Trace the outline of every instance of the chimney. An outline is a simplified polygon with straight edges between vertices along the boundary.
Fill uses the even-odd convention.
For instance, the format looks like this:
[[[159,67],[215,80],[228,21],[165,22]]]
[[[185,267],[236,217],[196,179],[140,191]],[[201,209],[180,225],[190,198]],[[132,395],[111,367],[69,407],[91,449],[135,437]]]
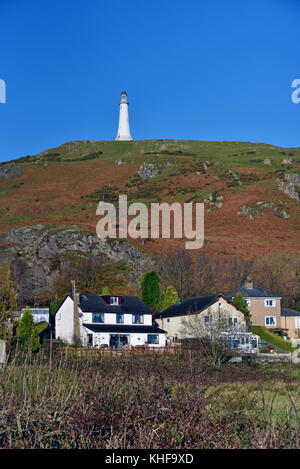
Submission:
[[[80,334],[80,327],[79,310],[79,306],[78,308],[79,302],[79,295],[76,288],[75,281],[73,280],[71,281],[72,287],[73,307],[73,344],[76,345],[81,345]]]
[[[248,289],[253,289],[253,283],[252,276],[250,275],[248,275],[245,282],[245,287]]]

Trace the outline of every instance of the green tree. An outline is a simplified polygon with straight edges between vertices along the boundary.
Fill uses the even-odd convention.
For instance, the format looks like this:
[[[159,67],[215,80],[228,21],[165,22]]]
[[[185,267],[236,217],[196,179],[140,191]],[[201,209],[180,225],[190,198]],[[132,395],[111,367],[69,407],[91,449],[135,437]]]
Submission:
[[[110,292],[108,288],[109,287],[104,287],[102,290],[101,296],[102,295],[109,295],[110,293]]]
[[[61,301],[58,299],[53,300],[50,304],[50,315],[54,317],[55,317],[55,315],[61,304]]]
[[[232,300],[233,303],[243,311],[244,311],[246,320],[249,324],[251,320],[250,312],[247,304],[241,292],[237,292],[234,296]]]
[[[169,307],[177,303],[179,303],[179,297],[177,292],[173,285],[169,285],[167,288],[162,302],[160,311],[163,311]]]
[[[31,350],[34,352],[38,350],[40,346],[40,340],[39,335],[37,329],[34,324],[32,312],[30,310],[28,306],[27,306],[19,323],[17,334],[20,343],[22,347],[27,350]]]
[[[160,296],[160,280],[158,275],[156,271],[146,272],[142,280],[141,285],[142,301],[147,305],[152,308],[157,309],[159,304]]]
[[[0,338],[5,339],[12,336],[12,314],[13,310],[17,308],[15,292],[13,288],[13,284],[11,280],[11,272],[8,264],[2,264],[0,267]]]

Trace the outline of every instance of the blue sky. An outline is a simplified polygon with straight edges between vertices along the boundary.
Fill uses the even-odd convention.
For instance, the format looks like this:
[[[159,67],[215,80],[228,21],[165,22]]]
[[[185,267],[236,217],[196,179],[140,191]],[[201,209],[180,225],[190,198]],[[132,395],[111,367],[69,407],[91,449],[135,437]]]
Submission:
[[[270,143],[287,147],[300,146],[300,104],[293,104],[291,99],[293,79],[300,78],[300,0],[219,0],[213,1],[189,0],[115,1],[87,0],[0,0],[0,79],[5,80],[7,87],[7,104],[0,104],[0,160],[3,161],[38,152],[71,140],[91,139],[96,140],[115,140],[117,129],[120,92],[124,89],[128,92],[131,130],[134,139],[172,138],[177,139],[253,141]]]

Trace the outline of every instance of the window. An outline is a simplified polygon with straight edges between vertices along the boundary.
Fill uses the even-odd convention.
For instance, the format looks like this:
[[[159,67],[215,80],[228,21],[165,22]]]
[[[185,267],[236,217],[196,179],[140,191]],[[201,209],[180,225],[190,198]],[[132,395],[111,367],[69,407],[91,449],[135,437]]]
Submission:
[[[295,318],[295,328],[300,328],[300,316],[296,317]]]
[[[276,305],[276,301],[272,299],[265,299],[265,306],[268,307],[275,307]]]
[[[167,318],[167,323],[171,322],[170,321],[170,318]]]
[[[245,304],[249,307],[251,306],[251,300],[247,299],[244,299]]]
[[[124,323],[124,314],[117,314],[116,317],[116,323]]]
[[[110,304],[113,305],[119,305],[119,298],[117,297],[110,297]]]
[[[104,314],[102,313],[93,313],[92,318],[92,322],[95,323],[104,323]]]
[[[144,323],[143,319],[143,315],[139,314],[133,314],[132,319],[132,323],[135,324],[142,324]]]
[[[232,328],[237,326],[238,322],[238,317],[229,317],[228,321],[229,323],[229,328]]]
[[[272,316],[265,316],[265,325],[268,326],[276,326],[276,317]]]
[[[148,334],[148,338],[147,340],[149,344],[159,344],[159,338],[158,334]]]
[[[206,315],[205,314],[204,319],[205,324],[213,324],[213,316],[211,315]]]

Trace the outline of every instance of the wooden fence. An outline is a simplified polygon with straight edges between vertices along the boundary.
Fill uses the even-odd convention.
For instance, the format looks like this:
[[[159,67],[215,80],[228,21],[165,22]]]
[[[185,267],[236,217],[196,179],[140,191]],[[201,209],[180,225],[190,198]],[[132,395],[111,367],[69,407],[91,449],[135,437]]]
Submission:
[[[66,355],[71,357],[94,358],[111,357],[150,356],[173,356],[181,354],[200,354],[203,352],[203,348],[192,346],[194,347],[178,346],[155,347],[145,346],[147,347],[139,346],[119,349],[112,348],[80,347],[61,347],[56,350],[57,353]]]

